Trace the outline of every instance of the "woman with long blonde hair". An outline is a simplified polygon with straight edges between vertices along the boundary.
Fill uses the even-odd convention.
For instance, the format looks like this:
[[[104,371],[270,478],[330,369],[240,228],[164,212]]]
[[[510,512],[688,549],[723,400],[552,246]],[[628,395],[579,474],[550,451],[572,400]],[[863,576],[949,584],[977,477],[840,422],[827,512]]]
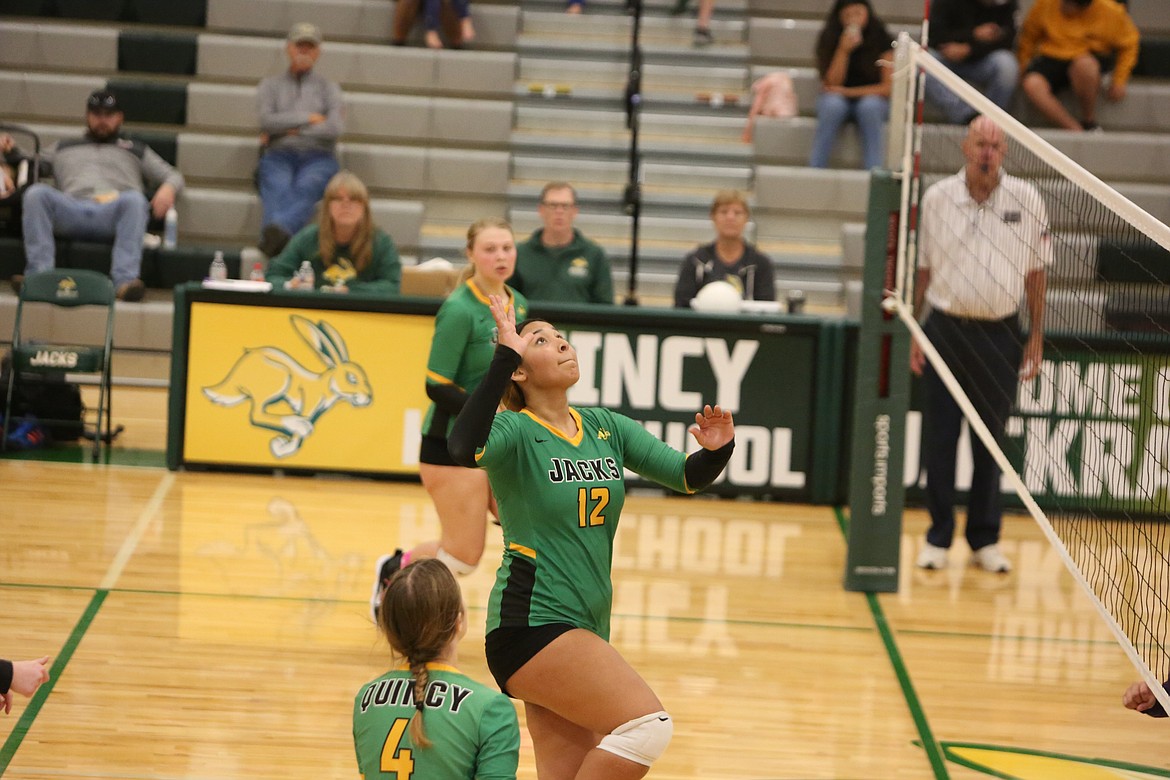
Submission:
[[[458,644],[467,631],[467,617],[459,585],[446,566],[433,559],[423,559],[398,572],[389,581],[379,613],[379,626],[400,665],[362,686],[354,700],[353,735],[360,772],[364,778],[413,777],[440,780],[475,777],[481,780],[515,780],[520,742],[516,710],[506,696],[470,678],[456,669]]]
[[[475,569],[484,551],[488,513],[495,514],[495,505],[485,472],[457,465],[447,450],[447,437],[454,420],[471,392],[477,387],[491,361],[495,345],[495,324],[488,296],[497,296],[522,320],[529,306],[524,296],[505,284],[515,271],[516,251],[514,235],[510,224],[499,218],[484,218],[472,224],[467,233],[466,254],[470,262],[463,281],[447,298],[436,315],[434,335],[427,366],[426,391],[432,402],[423,421],[419,469],[422,482],[434,504],[441,526],[441,538],[381,557],[376,563],[376,579],[371,596],[371,614],[376,616],[382,590],[394,572],[420,557],[438,557],[457,575],[467,575]]]
[[[401,276],[401,261],[392,238],[374,224],[370,208],[368,188],[356,175],[348,171],[341,171],[330,180],[318,209],[317,219],[294,236],[281,253],[270,261],[265,278],[277,288],[305,289],[306,285],[296,274],[306,260],[314,270],[313,289],[330,292],[356,292],[393,295],[399,292]]]

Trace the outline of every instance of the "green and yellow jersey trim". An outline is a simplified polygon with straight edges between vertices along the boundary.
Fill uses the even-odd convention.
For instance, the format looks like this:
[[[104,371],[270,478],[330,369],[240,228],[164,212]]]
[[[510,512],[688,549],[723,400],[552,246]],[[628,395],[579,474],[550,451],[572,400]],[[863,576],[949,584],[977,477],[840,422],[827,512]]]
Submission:
[[[569,413],[576,423],[577,433],[573,436],[569,436],[558,428],[545,421],[527,408],[522,409],[519,413],[525,415],[554,435],[564,440],[575,447],[579,446],[583,438],[584,431],[582,419],[579,413],[570,406]]]
[[[443,376],[433,371],[428,370],[426,374],[426,380],[435,384],[448,385],[454,386],[461,390],[464,388],[455,385],[452,379]]]
[[[519,553],[531,559],[535,560],[536,556],[536,551],[533,549],[513,542],[509,544],[509,550]]]

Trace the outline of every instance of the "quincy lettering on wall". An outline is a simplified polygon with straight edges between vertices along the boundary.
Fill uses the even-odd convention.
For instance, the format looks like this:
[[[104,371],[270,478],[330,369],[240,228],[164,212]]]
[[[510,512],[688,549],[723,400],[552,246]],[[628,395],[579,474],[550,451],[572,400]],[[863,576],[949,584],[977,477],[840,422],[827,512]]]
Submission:
[[[806,496],[813,411],[813,363],[816,345],[815,336],[802,337],[786,332],[714,333],[710,335],[678,334],[675,329],[576,328],[563,326],[577,351],[582,380],[570,392],[570,404],[613,408],[640,422],[648,431],[674,447],[691,451],[696,446],[686,430],[705,403],[720,404],[735,414],[737,446],[728,468],[711,490],[731,494],[764,494],[794,498]]]
[[[429,402],[425,392],[425,376],[438,302],[432,299],[363,299],[357,296],[303,296],[277,292],[262,296],[188,286],[177,287],[168,444],[169,467],[208,465],[417,475],[421,424]],[[839,485],[840,421],[847,416],[839,367],[845,364],[846,332],[840,325],[811,318],[720,316],[671,310],[600,307],[545,306],[541,312],[566,333],[578,351],[582,377],[569,396],[573,406],[605,406],[626,414],[678,450],[696,446],[686,430],[704,404],[721,404],[735,413],[737,445],[728,468],[709,492],[800,500],[828,500]]]
[[[1132,355],[1062,350],[1060,360],[1044,360],[1038,380],[1020,385],[1015,409],[1006,426],[1004,452],[1038,503],[1045,507],[1103,507],[1135,513],[1164,515],[1170,502],[1170,355]],[[918,496],[921,488],[920,405],[914,403],[908,417],[905,485]],[[957,487],[964,491],[970,484],[971,465],[967,441],[971,433],[964,427],[957,467]],[[1006,478],[1001,484],[1004,494],[1015,494]]]

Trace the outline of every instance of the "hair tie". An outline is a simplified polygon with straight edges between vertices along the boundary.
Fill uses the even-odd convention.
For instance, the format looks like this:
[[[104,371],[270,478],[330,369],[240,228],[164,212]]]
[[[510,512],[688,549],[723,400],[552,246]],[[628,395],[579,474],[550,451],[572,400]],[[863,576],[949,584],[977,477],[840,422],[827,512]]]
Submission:
[[[424,709],[424,705],[425,706],[423,701],[418,701],[415,706],[416,710],[421,713]]]

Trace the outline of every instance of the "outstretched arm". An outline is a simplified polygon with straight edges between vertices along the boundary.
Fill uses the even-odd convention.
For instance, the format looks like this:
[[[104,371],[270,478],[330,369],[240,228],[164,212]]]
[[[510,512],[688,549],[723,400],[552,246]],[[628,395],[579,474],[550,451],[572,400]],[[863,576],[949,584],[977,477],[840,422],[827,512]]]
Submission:
[[[706,405],[702,412],[696,414],[696,422],[688,429],[702,448],[688,456],[685,465],[685,477],[688,488],[695,491],[703,489],[713,483],[726,466],[734,449],[734,425],[731,412],[718,406]]]
[[[41,685],[49,680],[49,673],[47,667],[50,658],[46,656],[39,659],[13,662],[0,659],[0,706],[7,715],[11,710],[13,693],[19,693],[27,697],[32,696]]]
[[[516,332],[515,312],[503,297],[493,295],[488,298],[497,327],[498,345],[488,370],[480,384],[470,395],[460,411],[448,438],[448,450],[455,462],[466,467],[476,467],[475,452],[485,444],[489,435],[496,410],[513,372],[520,364],[523,353],[533,338],[533,334],[523,337]]]

